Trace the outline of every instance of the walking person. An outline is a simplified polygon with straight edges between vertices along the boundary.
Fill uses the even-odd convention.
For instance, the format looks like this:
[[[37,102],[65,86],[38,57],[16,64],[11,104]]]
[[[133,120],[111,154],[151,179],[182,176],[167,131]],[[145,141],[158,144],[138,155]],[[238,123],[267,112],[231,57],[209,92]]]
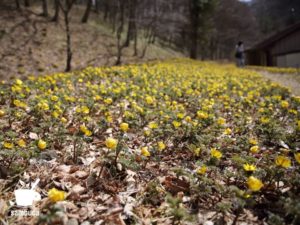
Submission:
[[[236,46],[235,50],[235,54],[236,62],[238,67],[244,67],[245,65],[244,49],[244,45],[242,41],[239,41]]]

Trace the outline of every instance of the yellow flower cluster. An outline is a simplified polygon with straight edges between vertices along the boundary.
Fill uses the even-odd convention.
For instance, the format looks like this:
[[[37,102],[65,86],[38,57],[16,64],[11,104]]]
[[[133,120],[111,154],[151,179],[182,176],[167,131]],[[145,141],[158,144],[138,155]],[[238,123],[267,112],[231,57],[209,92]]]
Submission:
[[[244,176],[244,186],[253,191],[261,190],[265,181],[263,176],[265,168],[278,169],[286,176],[287,172],[294,173],[300,165],[300,154],[295,143],[288,143],[290,154],[278,153],[270,143],[276,143],[280,140],[292,142],[300,130],[300,97],[291,96],[287,89],[264,80],[260,75],[252,70],[235,68],[231,65],[221,65],[211,62],[202,62],[185,59],[176,59],[168,61],[139,65],[127,65],[116,67],[90,68],[70,73],[60,73],[37,77],[30,77],[25,81],[18,79],[9,84],[0,84],[1,99],[0,120],[3,132],[0,138],[1,148],[10,153],[14,151],[39,150],[55,147],[59,136],[62,146],[70,145],[69,141],[79,132],[83,135],[79,140],[88,144],[101,142],[103,149],[120,150],[125,146],[134,151],[124,151],[119,156],[131,160],[139,159],[148,160],[164,160],[167,153],[175,157],[178,153],[180,159],[190,157],[191,165],[197,160],[194,172],[198,179],[210,178],[225,181],[227,167],[238,176]],[[49,193],[49,198],[55,201],[63,200],[66,195],[55,189]],[[36,136],[29,137],[28,132],[37,132]],[[7,90],[12,91],[11,95],[7,95]],[[61,134],[65,135],[62,139]]]
[[[81,132],[85,134],[85,136],[90,137],[92,135],[92,131],[89,130],[85,125],[81,125],[80,128]]]
[[[286,68],[274,67],[258,66],[246,66],[250,69],[256,70],[259,71],[266,71],[271,73],[288,74],[295,74],[299,73],[299,69],[295,68]]]

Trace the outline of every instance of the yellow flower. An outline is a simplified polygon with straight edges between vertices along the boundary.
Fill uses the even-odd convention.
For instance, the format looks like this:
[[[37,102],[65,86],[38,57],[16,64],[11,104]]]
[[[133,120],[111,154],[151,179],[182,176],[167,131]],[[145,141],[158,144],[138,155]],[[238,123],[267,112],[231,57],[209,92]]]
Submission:
[[[22,87],[18,85],[13,85],[11,88],[12,92],[22,92]]]
[[[275,160],[275,164],[278,166],[280,166],[284,168],[289,168],[291,166],[291,162],[290,159],[284,156],[280,155],[281,156],[277,156]]]
[[[253,145],[250,149],[250,152],[254,154],[257,153],[258,153],[259,149],[259,148],[256,144],[254,147]]]
[[[104,104],[105,102],[108,106],[109,105],[113,102],[112,98],[108,98],[104,100]]]
[[[17,85],[22,85],[23,84],[22,80],[18,79],[16,79],[15,82]]]
[[[184,114],[182,113],[178,113],[177,116],[178,119],[183,119],[184,118]]]
[[[264,117],[263,116],[260,120],[261,123],[265,124],[270,122],[270,118]]]
[[[4,116],[5,115],[5,111],[4,110],[0,110],[0,117]]]
[[[181,123],[177,121],[173,121],[172,123],[175,128],[177,128],[181,126]]]
[[[92,136],[92,131],[88,130],[84,132],[85,136],[89,137]]]
[[[22,102],[19,100],[15,99],[13,102],[13,103],[16,107],[25,108],[27,107],[27,104],[23,102]]]
[[[106,119],[108,123],[112,123],[113,121],[113,117],[110,115],[109,114],[106,118]]]
[[[146,136],[150,136],[151,132],[151,130],[144,130],[144,135]]]
[[[80,128],[80,130],[84,133],[87,129],[87,127],[85,125],[81,125]]]
[[[289,106],[289,102],[287,101],[281,101],[281,104],[280,104],[282,108],[288,108]]]
[[[222,157],[222,153],[215,148],[211,148],[211,156],[214,158],[220,159]]]
[[[300,164],[300,152],[296,153],[295,152],[294,156],[297,162]]]
[[[233,131],[229,128],[226,128],[224,132],[225,135],[230,135],[232,132]]]
[[[41,139],[38,141],[38,148],[41,150],[43,150],[47,147],[47,143]]]
[[[6,142],[6,140],[3,144],[4,147],[8,149],[12,149],[14,146],[14,144],[10,142]]]
[[[86,106],[82,106],[81,108],[81,112],[84,114],[89,114],[90,111],[88,107]]]
[[[148,126],[150,129],[154,129],[158,128],[158,124],[155,122],[150,122],[148,125]]]
[[[141,150],[141,154],[146,157],[149,157],[151,155],[149,151],[148,152],[148,147],[142,147]]]
[[[57,110],[56,110],[52,112],[52,115],[54,118],[58,118],[60,114]]]
[[[48,193],[48,197],[51,201],[55,203],[55,202],[62,201],[66,198],[66,193],[63,191],[58,190],[55,188],[53,188],[49,190]]]
[[[192,120],[190,116],[186,116],[185,119],[186,122],[190,123]]]
[[[165,146],[164,142],[160,141],[158,143],[158,147],[159,151],[161,151],[165,149],[166,148],[166,144]]]
[[[122,123],[120,124],[120,128],[123,132],[127,132],[129,128],[129,127],[128,123]]]
[[[297,115],[298,114],[297,110],[293,109],[290,109],[288,112],[292,114]]]
[[[249,139],[249,144],[253,145],[257,145],[258,143],[258,141],[256,139],[252,138]]]
[[[247,180],[247,184],[249,189],[255,192],[260,190],[263,186],[263,185],[262,181],[252,176],[250,176]]]
[[[45,111],[49,110],[49,106],[47,101],[45,100],[41,100],[37,105],[39,108]]]
[[[81,125],[80,128],[81,132],[83,132],[86,136],[90,137],[92,134],[92,133],[85,125]]]
[[[154,99],[150,96],[147,96],[145,99],[147,104],[153,104],[154,103]]]
[[[244,170],[248,172],[252,172],[256,170],[256,166],[255,165],[246,163],[246,164],[243,165]]]
[[[23,148],[26,147],[26,143],[23,139],[19,139],[17,143],[19,146]]]
[[[62,117],[61,120],[62,123],[67,123],[67,119],[64,117]]]
[[[204,175],[206,173],[207,169],[208,168],[204,165],[200,167],[196,170],[196,173],[200,175]]]
[[[205,112],[201,111],[197,111],[197,117],[200,119],[206,119],[210,116]]]
[[[225,119],[221,117],[217,120],[218,125],[224,125],[226,123],[226,119]]]
[[[105,143],[107,148],[112,149],[112,150],[116,148],[118,144],[118,140],[117,140],[113,138],[110,137],[106,139]]]
[[[201,149],[199,148],[195,148],[193,151],[195,156],[199,157],[201,152]]]
[[[51,98],[51,100],[56,102],[56,100],[57,102],[59,98],[57,98],[59,97],[54,95],[52,96],[51,96],[50,100]]]

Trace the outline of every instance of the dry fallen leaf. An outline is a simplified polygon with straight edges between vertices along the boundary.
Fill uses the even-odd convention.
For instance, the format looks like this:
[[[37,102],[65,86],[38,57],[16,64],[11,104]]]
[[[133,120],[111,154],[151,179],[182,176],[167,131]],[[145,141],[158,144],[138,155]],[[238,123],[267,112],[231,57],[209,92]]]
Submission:
[[[5,215],[8,208],[7,204],[6,203],[3,199],[0,199],[0,218],[3,218]]]
[[[76,178],[83,179],[87,178],[89,174],[87,174],[89,173],[85,171],[81,171],[79,170],[75,172],[74,175]]]
[[[39,138],[37,134],[32,132],[29,133],[29,138],[33,140],[38,140]]]
[[[74,186],[73,186],[71,190],[73,192],[77,194],[81,194],[85,192],[87,190],[85,188],[78,184]]]
[[[179,179],[175,177],[167,176],[164,181],[164,185],[166,186],[166,190],[173,194],[177,194],[179,192],[188,192],[189,190],[189,183],[186,182],[186,181]]]

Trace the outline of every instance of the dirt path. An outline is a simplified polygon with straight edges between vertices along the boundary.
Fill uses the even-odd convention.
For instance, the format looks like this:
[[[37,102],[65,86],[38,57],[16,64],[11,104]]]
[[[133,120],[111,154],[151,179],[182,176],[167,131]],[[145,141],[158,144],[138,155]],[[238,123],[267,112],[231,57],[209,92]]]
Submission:
[[[292,93],[297,96],[300,96],[300,74],[278,74],[266,72],[260,72],[264,77],[270,80],[280,84],[291,89]]]

